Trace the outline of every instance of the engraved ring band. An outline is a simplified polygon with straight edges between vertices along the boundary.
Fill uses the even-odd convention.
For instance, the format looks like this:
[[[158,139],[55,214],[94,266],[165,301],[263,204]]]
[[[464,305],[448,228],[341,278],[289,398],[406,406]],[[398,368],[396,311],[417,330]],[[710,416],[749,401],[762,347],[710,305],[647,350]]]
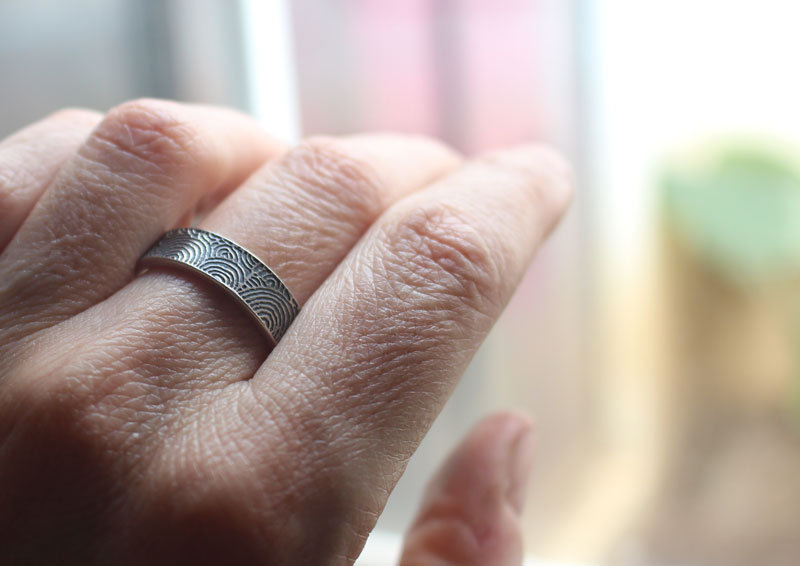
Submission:
[[[224,290],[239,303],[259,326],[273,346],[280,340],[298,313],[299,305],[287,287],[273,271],[252,253],[232,241],[217,234],[196,228],[179,228],[168,232],[141,257],[139,265],[142,269],[154,266],[172,266],[193,271]]]

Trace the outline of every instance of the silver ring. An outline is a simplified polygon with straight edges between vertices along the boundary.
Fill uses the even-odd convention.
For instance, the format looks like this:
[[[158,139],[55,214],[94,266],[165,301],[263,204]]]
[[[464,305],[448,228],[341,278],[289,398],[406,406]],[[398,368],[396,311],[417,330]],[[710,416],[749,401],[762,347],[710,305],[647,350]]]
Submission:
[[[168,232],[141,257],[139,265],[143,267],[167,265],[190,269],[222,288],[242,305],[274,345],[281,339],[299,311],[299,305],[287,287],[273,271],[252,253],[228,239],[214,233],[194,228],[180,228]]]

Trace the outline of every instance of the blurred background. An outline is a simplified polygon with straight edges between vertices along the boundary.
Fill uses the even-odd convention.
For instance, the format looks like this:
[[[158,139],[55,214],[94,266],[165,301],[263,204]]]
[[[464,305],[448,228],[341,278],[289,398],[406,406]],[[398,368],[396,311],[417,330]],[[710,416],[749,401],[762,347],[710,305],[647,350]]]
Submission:
[[[513,406],[534,415],[538,432],[538,456],[524,526],[527,551],[535,560],[617,565],[796,565],[800,559],[800,102],[800,74],[794,71],[800,49],[800,4],[792,0],[673,0],[667,3],[618,0],[342,0],[337,2],[257,0],[0,0],[0,133],[1,137],[61,106],[107,108],[132,97],[153,96],[233,105],[255,114],[275,134],[294,141],[307,134],[391,129],[439,136],[466,154],[533,139],[557,146],[576,164],[577,198],[569,216],[543,250],[391,498],[363,560],[388,565],[393,544],[414,511],[423,483],[450,446],[487,412]]]

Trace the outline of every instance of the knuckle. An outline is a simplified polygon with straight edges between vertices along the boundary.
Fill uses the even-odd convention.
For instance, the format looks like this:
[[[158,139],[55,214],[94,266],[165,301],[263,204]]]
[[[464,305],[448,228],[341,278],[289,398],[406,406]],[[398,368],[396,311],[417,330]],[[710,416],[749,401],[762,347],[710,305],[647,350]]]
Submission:
[[[462,304],[477,312],[490,314],[502,300],[502,278],[503,248],[499,247],[470,220],[467,214],[443,203],[430,203],[410,208],[390,221],[385,241],[388,248],[386,256],[392,264],[389,269],[399,275],[398,282],[434,297],[446,307],[456,308]]]
[[[383,210],[382,184],[374,168],[368,163],[349,154],[343,144],[334,138],[326,137],[314,137],[306,140],[288,152],[283,162],[283,170],[288,177],[289,184],[299,186],[308,195],[310,200],[326,208],[333,206],[340,210],[343,208],[363,221],[370,221]]]
[[[165,101],[146,99],[140,99],[124,103],[110,110],[91,136],[89,145],[100,150],[102,154],[109,151],[115,159],[132,159],[136,162],[143,162],[162,170],[167,171],[192,165],[198,165],[208,156],[205,150],[203,140],[195,125],[181,117],[179,104]]]

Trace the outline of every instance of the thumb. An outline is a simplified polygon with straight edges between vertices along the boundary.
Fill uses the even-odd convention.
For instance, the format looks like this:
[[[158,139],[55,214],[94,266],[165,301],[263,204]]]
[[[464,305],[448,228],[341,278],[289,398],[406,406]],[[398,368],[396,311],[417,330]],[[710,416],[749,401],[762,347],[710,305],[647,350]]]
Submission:
[[[522,543],[520,519],[526,485],[532,462],[533,437],[531,419],[521,414],[506,412],[489,416],[475,427],[438,472],[427,488],[419,513],[407,534],[400,564],[406,566],[520,566],[522,562]]]

